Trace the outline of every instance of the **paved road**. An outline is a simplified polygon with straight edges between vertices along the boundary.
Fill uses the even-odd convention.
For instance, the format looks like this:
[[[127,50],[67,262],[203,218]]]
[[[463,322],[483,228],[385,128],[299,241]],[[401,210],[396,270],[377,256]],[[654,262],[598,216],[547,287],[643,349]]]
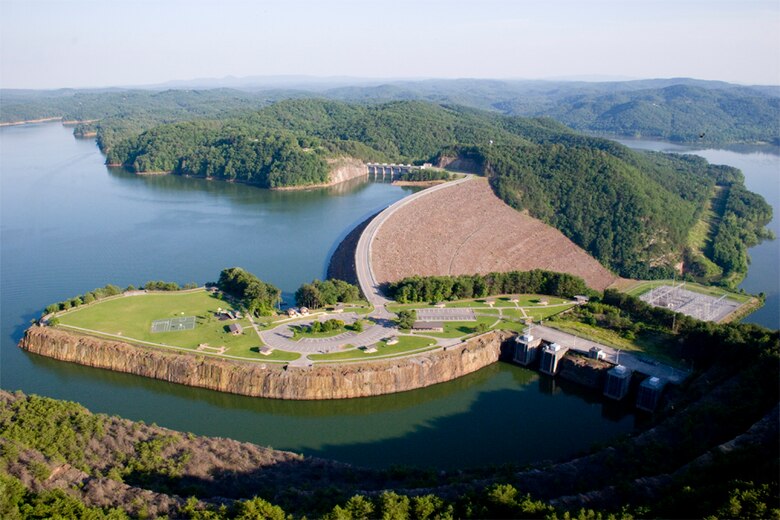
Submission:
[[[618,354],[616,349],[546,326],[534,325],[531,332],[535,337],[558,343],[562,346],[582,352],[587,352],[594,346],[601,348],[606,355],[605,360],[613,363],[617,363],[647,375],[659,377],[678,384],[682,382],[690,373],[654,361],[648,362],[644,361],[634,354],[624,351],[620,351],[618,361]]]
[[[390,302],[382,293],[373,271],[371,261],[371,251],[373,241],[378,231],[387,219],[399,209],[413,201],[436,191],[449,188],[472,179],[474,175],[466,174],[463,178],[453,181],[437,185],[415,193],[391,205],[379,214],[370,222],[361,235],[356,248],[355,261],[357,276],[361,290],[368,300],[375,308],[373,316],[386,319],[393,316],[385,309],[385,305]]]
[[[313,320],[304,320],[291,323],[283,324],[269,330],[260,332],[262,341],[271,348],[300,353],[306,355],[310,354],[336,352],[341,350],[342,345],[348,344],[358,347],[373,345],[382,339],[397,335],[398,331],[390,322],[382,320],[359,333],[347,332],[334,336],[323,338],[303,338],[299,340],[292,339],[294,335],[290,327],[300,325],[310,324]],[[337,316],[347,323],[352,323],[359,317],[353,313]]]

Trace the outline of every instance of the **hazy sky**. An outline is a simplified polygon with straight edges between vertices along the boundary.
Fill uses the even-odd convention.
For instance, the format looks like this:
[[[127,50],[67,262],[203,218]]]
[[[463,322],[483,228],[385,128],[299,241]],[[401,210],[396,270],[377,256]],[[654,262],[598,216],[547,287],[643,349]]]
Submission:
[[[276,75],[351,76],[381,78],[405,77],[544,78],[567,76],[666,77],[682,76],[756,84],[780,84],[780,0],[389,0],[179,1],[153,0],[0,0],[0,86],[8,88],[46,88],[151,84],[177,79],[235,76]]]

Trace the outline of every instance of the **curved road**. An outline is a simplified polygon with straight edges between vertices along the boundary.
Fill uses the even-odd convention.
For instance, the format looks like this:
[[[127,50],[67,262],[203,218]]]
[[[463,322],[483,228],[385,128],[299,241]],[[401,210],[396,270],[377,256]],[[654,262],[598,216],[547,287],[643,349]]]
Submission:
[[[382,294],[379,284],[374,275],[371,262],[371,256],[372,244],[378,231],[387,219],[399,209],[412,202],[424,196],[439,190],[450,188],[458,184],[469,181],[473,178],[473,174],[464,174],[464,178],[444,183],[425,189],[404,198],[389,206],[375,217],[364,230],[360,237],[356,248],[355,257],[356,272],[360,287],[367,300],[376,308],[372,316],[383,318],[388,318],[392,315],[385,309],[385,305],[391,301]]]

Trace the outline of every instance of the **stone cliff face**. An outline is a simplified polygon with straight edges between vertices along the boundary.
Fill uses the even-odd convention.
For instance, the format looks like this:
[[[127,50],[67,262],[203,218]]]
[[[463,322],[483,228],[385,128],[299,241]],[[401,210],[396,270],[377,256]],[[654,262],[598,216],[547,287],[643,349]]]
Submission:
[[[212,357],[176,353],[87,336],[47,327],[34,326],[27,330],[19,346],[27,351],[60,360],[153,378],[185,385],[250,396],[284,399],[303,400],[336,399],[372,396],[411,390],[455,379],[498,361],[502,344],[512,334],[501,332],[490,332],[444,351],[437,351],[410,358],[340,365],[323,365],[305,368],[290,367],[286,369],[269,364],[225,360]]]
[[[355,178],[368,176],[368,172],[367,168],[363,162],[357,159],[351,158],[341,158],[329,161],[330,166],[329,179],[328,184],[336,184],[350,180]]]

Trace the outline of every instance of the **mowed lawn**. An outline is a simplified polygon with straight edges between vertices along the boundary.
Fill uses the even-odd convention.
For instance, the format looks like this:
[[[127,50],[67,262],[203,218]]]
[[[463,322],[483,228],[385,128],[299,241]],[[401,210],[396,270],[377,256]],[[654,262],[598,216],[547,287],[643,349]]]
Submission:
[[[60,324],[81,328],[127,339],[192,349],[196,349],[200,344],[207,344],[211,347],[226,347],[225,354],[270,361],[297,358],[298,354],[275,352],[270,356],[263,356],[254,350],[262,344],[248,319],[222,320],[215,316],[218,308],[234,310],[229,303],[205,291],[154,293],[122,297],[77,308],[60,316]],[[152,333],[151,328],[153,320],[188,316],[196,316],[196,324],[193,330]],[[243,328],[243,334],[233,335],[226,328],[232,323],[239,323]]]

